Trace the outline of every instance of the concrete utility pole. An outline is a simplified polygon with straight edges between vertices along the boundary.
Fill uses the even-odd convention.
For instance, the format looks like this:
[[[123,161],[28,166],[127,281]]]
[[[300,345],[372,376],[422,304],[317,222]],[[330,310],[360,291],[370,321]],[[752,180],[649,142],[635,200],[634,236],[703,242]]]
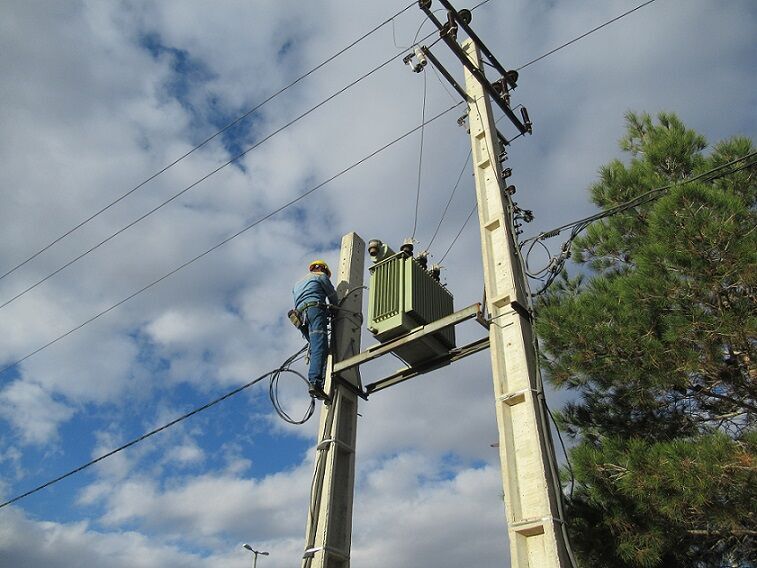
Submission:
[[[316,450],[315,470],[306,533],[306,545],[302,568],[349,568],[350,557],[355,465],[355,451],[357,420],[357,400],[361,387],[357,367],[340,372],[338,380],[332,372],[333,366],[336,362],[359,353],[362,322],[362,295],[365,243],[356,233],[350,233],[342,238],[338,277],[336,288],[343,307],[332,320],[332,352],[327,365],[325,388],[332,401],[321,408],[318,443]]]
[[[499,445],[512,568],[570,567],[555,480],[554,451],[548,424],[544,418],[544,410],[538,397],[543,396],[537,375],[537,365],[526,288],[512,223],[512,200],[506,191],[498,157],[501,150],[494,123],[489,96],[480,82],[466,68],[465,73],[466,91],[469,97],[468,111],[480,229],[487,306],[491,320],[489,333],[499,438]],[[483,70],[480,53],[473,41],[467,40],[461,46],[476,68]]]

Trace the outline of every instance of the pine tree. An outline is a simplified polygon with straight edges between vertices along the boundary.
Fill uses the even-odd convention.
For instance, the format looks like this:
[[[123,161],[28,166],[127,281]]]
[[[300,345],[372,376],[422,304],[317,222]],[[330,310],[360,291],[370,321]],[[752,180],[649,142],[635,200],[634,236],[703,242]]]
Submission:
[[[580,564],[587,567],[755,566],[757,534],[757,190],[754,165],[710,182],[681,182],[754,151],[750,140],[739,136],[719,143],[707,154],[705,138],[686,128],[674,114],[660,114],[655,122],[649,115],[629,113],[621,149],[631,155],[626,163],[616,160],[600,169],[599,181],[590,188],[593,203],[607,210],[661,186],[672,185],[659,198],[592,224],[585,235],[574,241],[572,251],[581,273],[571,279],[564,273],[538,302],[536,323],[544,353],[542,363],[553,386],[574,390],[578,398],[556,415],[560,427],[576,443],[569,453],[576,485],[568,502],[569,530]]]

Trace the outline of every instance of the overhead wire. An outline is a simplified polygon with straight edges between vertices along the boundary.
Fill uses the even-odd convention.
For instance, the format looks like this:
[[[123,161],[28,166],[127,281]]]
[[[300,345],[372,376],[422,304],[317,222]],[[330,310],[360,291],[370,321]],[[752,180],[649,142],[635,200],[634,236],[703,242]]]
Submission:
[[[532,60],[522,65],[515,70],[519,71],[537,62],[574,43],[620,19],[654,2],[656,0],[647,0],[647,1],[600,25],[569,41]]]
[[[472,154],[472,150],[469,150],[464,164],[453,187],[435,231],[432,236],[426,248],[430,249],[441,227],[452,201],[463,175],[469,164]]]
[[[444,254],[441,258],[439,262],[441,264],[447,256],[452,249],[464,230],[473,215],[477,209],[477,203],[472,209],[455,237]]]
[[[179,271],[204,257],[250,229],[263,222],[324,186],[340,176],[408,136],[420,128],[434,121],[460,105],[462,101],[453,105],[422,124],[414,128],[356,162],[330,178],[319,184],[277,209],[270,212],[266,215],[227,238],[155,280],[132,293],[118,302],[99,312],[83,322],[0,369],[0,375],[74,333],[168,278]],[[471,8],[472,11],[489,2],[491,0],[484,0]],[[422,41],[432,36],[434,31],[420,40]],[[375,68],[372,73],[379,69]],[[388,61],[378,67],[385,65]]]
[[[414,239],[416,234],[418,217],[420,194],[421,190],[422,170],[423,157],[424,137],[425,128],[421,126],[420,133],[420,140],[419,159],[417,177],[417,185],[414,220],[412,234],[410,239]],[[427,94],[427,75],[425,70],[422,72],[423,78],[422,114],[421,123],[422,125],[425,121]]]
[[[40,352],[110,312],[209,254],[246,232],[300,201],[356,167],[367,161],[420,129],[422,125],[418,125],[377,149],[296,197],[261,217],[208,249],[185,262],[164,275],[139,289],[107,308],[101,311],[80,324],[72,328],[17,360],[0,369],[0,375]],[[426,126],[458,107],[463,102],[459,102],[440,112],[425,122]]]
[[[81,259],[98,249],[102,246],[181,196],[257,148],[264,143],[346,91],[388,65],[403,54],[399,54],[391,57],[327,97],[317,104],[288,122],[254,144],[192,183],[140,216],[88,249],[7,300],[0,304],[0,310],[58,274]]]
[[[466,160],[460,172],[443,211],[435,231],[426,248],[430,249],[439,231],[450,206],[453,198],[462,178],[463,175],[472,157],[472,149],[469,149]],[[495,124],[505,118],[505,114],[495,120]]]
[[[440,265],[447,256],[454,246],[464,230],[473,214],[478,208],[477,202],[466,218],[463,224],[439,262]],[[499,163],[494,160],[493,154],[489,146],[487,138],[484,137],[485,148],[491,164]],[[477,100],[473,99],[473,102],[477,112],[480,121],[483,122],[483,120]],[[472,148],[471,153],[468,157],[472,156]]]
[[[286,360],[281,366],[258,377],[242,385],[207,403],[184,414],[159,427],[149,431],[114,449],[32,489],[14,497],[0,504],[0,508],[5,507],[55,484],[84,470],[169,428],[242,392],[267,378],[270,378],[270,392],[271,400],[277,413],[286,421],[295,424],[302,424],[312,416],[315,404],[314,400],[311,398],[309,407],[302,419],[298,421],[293,419],[281,409],[276,391],[280,375],[285,372],[293,373],[303,378],[302,374],[288,367],[301,356],[308,347],[305,346]]]
[[[515,70],[519,71],[545,58],[570,45],[578,41],[616,21],[638,10],[655,1],[656,0],[649,0],[627,11],[604,23],[559,46],[540,56],[520,66]],[[465,227],[472,214],[471,212],[463,225],[442,259],[445,258],[458,239],[462,231]],[[485,0],[472,8],[474,10],[481,5],[485,4],[490,0]],[[447,208],[445,208],[445,212],[442,216],[442,221],[446,212]]]
[[[542,281],[542,286],[534,295],[539,295],[545,292],[552,284],[562,270],[571,253],[571,246],[576,237],[591,224],[596,221],[609,217],[650,202],[662,196],[669,190],[674,187],[686,185],[698,181],[709,182],[751,167],[757,164],[757,160],[748,162],[757,155],[757,150],[689,178],[650,190],[630,200],[595,214],[541,233],[520,243],[521,252],[525,249],[524,271],[531,279]],[[558,255],[550,258],[547,264],[542,269],[535,271],[530,267],[529,258],[536,244],[540,244],[546,248],[542,241],[556,236],[566,229],[572,229],[568,239],[564,242]],[[747,162],[734,168],[740,162]],[[724,172],[728,167],[733,169]]]
[[[70,235],[121,201],[164,173],[219,136],[232,128],[260,109],[269,102],[285,92],[370,36],[388,23],[392,22],[403,13],[416,4],[416,1],[411,3],[338,51],[285,86],[281,88],[210,136],[205,139],[185,153],[156,172],[113,201],[106,205],[53,240],[20,263],[0,275],[1,280],[40,255],[62,240]]]

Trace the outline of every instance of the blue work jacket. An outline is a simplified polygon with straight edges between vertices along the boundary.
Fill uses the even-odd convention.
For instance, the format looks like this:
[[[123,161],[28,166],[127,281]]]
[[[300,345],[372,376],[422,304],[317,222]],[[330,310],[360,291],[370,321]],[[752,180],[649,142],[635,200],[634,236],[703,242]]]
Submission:
[[[317,272],[310,273],[304,278],[296,283],[293,290],[294,307],[299,310],[305,304],[311,302],[319,302],[325,304],[327,299],[333,304],[338,304],[338,299],[336,291],[330,280],[326,274]]]

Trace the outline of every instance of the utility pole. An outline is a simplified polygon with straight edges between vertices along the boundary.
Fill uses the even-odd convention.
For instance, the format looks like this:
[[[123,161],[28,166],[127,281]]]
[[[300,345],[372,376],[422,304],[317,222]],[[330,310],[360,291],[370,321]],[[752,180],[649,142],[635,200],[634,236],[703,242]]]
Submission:
[[[306,544],[302,568],[349,568],[350,557],[355,466],[355,449],[357,424],[358,394],[362,392],[358,367],[347,369],[337,375],[332,372],[335,363],[359,353],[362,322],[362,301],[365,243],[356,233],[349,233],[342,238],[337,284],[336,289],[342,303],[332,321],[332,347],[327,366],[325,388],[332,401],[322,405],[314,472],[306,533]]]
[[[564,526],[552,441],[541,398],[543,394],[538,372],[529,302],[516,237],[512,225],[513,203],[500,168],[500,142],[494,122],[489,93],[466,65],[465,76],[468,112],[481,240],[487,308],[490,316],[489,340],[499,436],[499,445],[512,568],[536,568],[567,567],[571,565]],[[461,45],[472,64],[483,74],[480,51],[470,38]]]

